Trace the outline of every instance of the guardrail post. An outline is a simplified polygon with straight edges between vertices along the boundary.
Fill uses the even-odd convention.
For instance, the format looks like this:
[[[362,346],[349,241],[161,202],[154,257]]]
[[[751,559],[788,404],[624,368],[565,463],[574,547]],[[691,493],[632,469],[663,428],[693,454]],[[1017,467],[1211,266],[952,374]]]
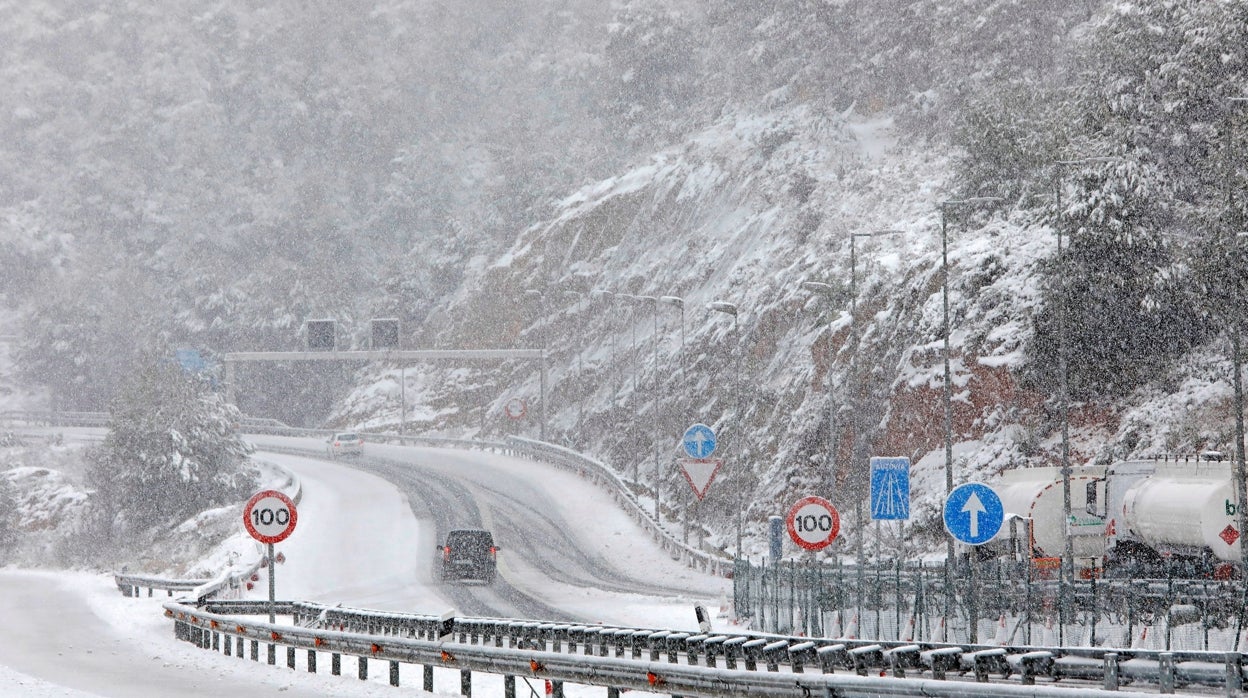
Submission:
[[[389,663],[389,682],[391,686],[398,687],[399,685],[399,662],[391,660]]]
[[[1165,694],[1173,694],[1175,691],[1174,657],[1172,652],[1161,652],[1159,655],[1160,693]]]
[[[750,640],[742,644],[742,649],[745,656],[745,666],[746,670],[753,671],[757,670],[757,660],[762,656],[762,649],[767,643],[765,639],[759,638],[758,639]]]
[[[430,693],[433,692],[433,687],[434,683],[433,678],[433,665],[423,665],[423,690]],[[513,696],[509,698],[514,698],[514,677],[507,677],[511,678],[513,695]]]
[[[516,680],[514,675],[504,675],[504,698],[516,698],[516,685],[515,687]]]
[[[211,649],[214,651],[220,651],[220,633],[213,631],[211,634]]]
[[[359,656],[357,660],[358,668],[358,678],[361,680],[367,680],[368,676],[368,657],[364,656]]]
[[[822,673],[827,674],[833,674],[835,671],[835,666],[838,661],[845,665],[847,662],[848,653],[844,644],[837,644],[835,645],[821,647],[816,650],[816,656],[819,662]]]
[[[228,635],[225,635],[223,641],[223,655],[229,656],[233,654],[232,643],[232,636]]]
[[[290,645],[287,649],[287,665],[291,670],[295,669],[296,663],[296,648]]]
[[[341,675],[341,655],[335,652],[331,654],[331,675],[337,676]]]
[[[564,688],[563,681],[559,680],[551,680],[552,698],[564,698]]]
[[[276,645],[271,643],[267,645],[267,663],[270,665],[276,665]]]
[[[787,651],[788,645],[788,640],[779,640],[764,646],[762,650],[766,663],[768,672],[775,672],[779,670],[779,657],[781,653]]]
[[[235,645],[235,656],[238,658],[244,658],[244,646],[245,642],[243,637],[239,636],[236,640]]]
[[[1111,652],[1107,652],[1104,656],[1104,690],[1115,691],[1119,689],[1119,657],[1117,653]]]
[[[252,639],[250,645],[250,653],[252,661],[259,661],[259,641]]]
[[[307,652],[307,671],[310,673],[317,673],[317,654],[315,650],[309,649]]]
[[[1242,655],[1238,652],[1231,652],[1225,653],[1225,658],[1226,676],[1225,680],[1226,690],[1226,696],[1230,697],[1238,695],[1243,686],[1242,661]]]
[[[613,687],[608,687],[607,692],[607,698],[620,698],[620,689]],[[508,698],[514,698],[513,696]]]
[[[460,674],[461,695],[467,698],[471,698],[472,688],[471,671],[467,669],[461,669]]]
[[[734,670],[737,668],[737,660],[738,656],[741,652],[741,646],[749,639],[743,636],[739,636],[726,640],[723,644],[723,652],[726,668]]]

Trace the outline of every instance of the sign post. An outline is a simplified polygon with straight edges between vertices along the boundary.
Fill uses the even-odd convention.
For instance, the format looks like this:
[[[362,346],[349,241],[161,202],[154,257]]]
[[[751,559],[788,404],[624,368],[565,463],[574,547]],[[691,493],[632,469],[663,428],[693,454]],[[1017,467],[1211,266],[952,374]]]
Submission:
[[[285,540],[294,530],[297,520],[297,510],[293,501],[285,494],[276,490],[266,490],[254,494],[244,507],[243,517],[246,530],[254,538],[267,546],[267,559],[269,583],[269,623],[275,623],[275,567],[274,544]]]
[[[792,540],[798,545],[806,550],[817,551],[831,544],[839,534],[840,524],[839,514],[830,501],[816,496],[808,496],[795,503],[788,513],[786,519],[787,529]]]

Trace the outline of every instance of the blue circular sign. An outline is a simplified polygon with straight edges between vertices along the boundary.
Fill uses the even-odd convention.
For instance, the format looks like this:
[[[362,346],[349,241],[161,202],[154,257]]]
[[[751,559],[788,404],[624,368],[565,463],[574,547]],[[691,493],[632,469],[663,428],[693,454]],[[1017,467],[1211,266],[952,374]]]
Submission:
[[[946,530],[957,540],[972,545],[980,545],[988,542],[1000,531],[1004,520],[1004,509],[1000,498],[992,488],[980,483],[968,483],[955,488],[949,495],[945,503],[943,517]]]
[[[716,440],[714,432],[710,427],[700,423],[696,423],[688,428],[683,435],[683,448],[690,458],[700,459],[709,457],[714,451],[716,447]]]

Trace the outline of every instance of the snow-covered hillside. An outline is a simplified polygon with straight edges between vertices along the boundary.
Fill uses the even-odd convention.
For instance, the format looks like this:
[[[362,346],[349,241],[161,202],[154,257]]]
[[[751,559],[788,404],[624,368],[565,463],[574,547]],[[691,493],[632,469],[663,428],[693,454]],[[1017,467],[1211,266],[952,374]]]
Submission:
[[[940,528],[935,516],[945,488],[941,202],[948,200],[950,163],[942,151],[902,138],[886,114],[826,113],[780,92],[768,113],[725,113],[713,127],[617,176],[586,186],[563,200],[552,219],[530,227],[501,258],[480,258],[441,321],[444,346],[540,346],[545,332],[549,350],[547,437],[598,455],[651,487],[657,448],[665,500],[688,505],[687,488],[675,464],[680,434],[689,423],[703,421],[720,430],[726,463],[704,507],[719,542],[727,543],[738,496],[743,497],[751,546],[761,547],[766,516],[780,514],[796,496],[830,489],[826,483],[828,351],[838,412],[838,505],[848,510],[872,455],[906,455],[912,459],[917,525]],[[1061,458],[1056,389],[1022,385],[1018,373],[1041,296],[1040,266],[1058,251],[1054,230],[1009,207],[946,206],[955,481],[992,480],[1004,468],[1051,464]],[[1075,461],[1221,446],[1227,442],[1227,367],[1215,348],[1184,363],[1124,405],[1072,405],[1072,451]],[[502,404],[517,395],[536,405],[540,398],[539,374],[531,364],[407,368],[407,414],[420,430],[537,434],[537,409],[520,422],[505,418]],[[398,421],[398,369],[356,391],[334,420],[382,428]],[[736,304],[737,337],[732,316],[707,310],[713,300]],[[734,420],[739,357],[744,436]],[[850,288],[855,286],[859,352],[855,360]],[[832,294],[814,294],[800,285],[809,280],[830,283]],[[651,298],[676,295],[684,301],[683,352],[680,308]]]

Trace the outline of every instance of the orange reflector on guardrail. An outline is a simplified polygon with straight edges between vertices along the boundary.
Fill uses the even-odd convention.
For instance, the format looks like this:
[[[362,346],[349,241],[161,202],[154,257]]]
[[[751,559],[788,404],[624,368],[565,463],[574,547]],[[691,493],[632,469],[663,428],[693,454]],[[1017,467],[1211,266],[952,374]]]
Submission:
[[[277,641],[282,641],[282,635],[275,631],[271,631],[271,636],[272,640]]]
[[[315,639],[314,637],[314,646],[319,647],[320,647],[324,644],[324,640],[320,637],[316,637]]]
[[[376,643],[372,643],[370,648],[372,653],[376,654],[382,651],[382,647]]]
[[[533,672],[538,672],[544,670],[544,665],[534,659],[535,660],[530,660],[530,667]]]
[[[663,679],[659,676],[652,672],[647,672],[647,677],[648,683],[652,686],[658,686],[664,683]]]

